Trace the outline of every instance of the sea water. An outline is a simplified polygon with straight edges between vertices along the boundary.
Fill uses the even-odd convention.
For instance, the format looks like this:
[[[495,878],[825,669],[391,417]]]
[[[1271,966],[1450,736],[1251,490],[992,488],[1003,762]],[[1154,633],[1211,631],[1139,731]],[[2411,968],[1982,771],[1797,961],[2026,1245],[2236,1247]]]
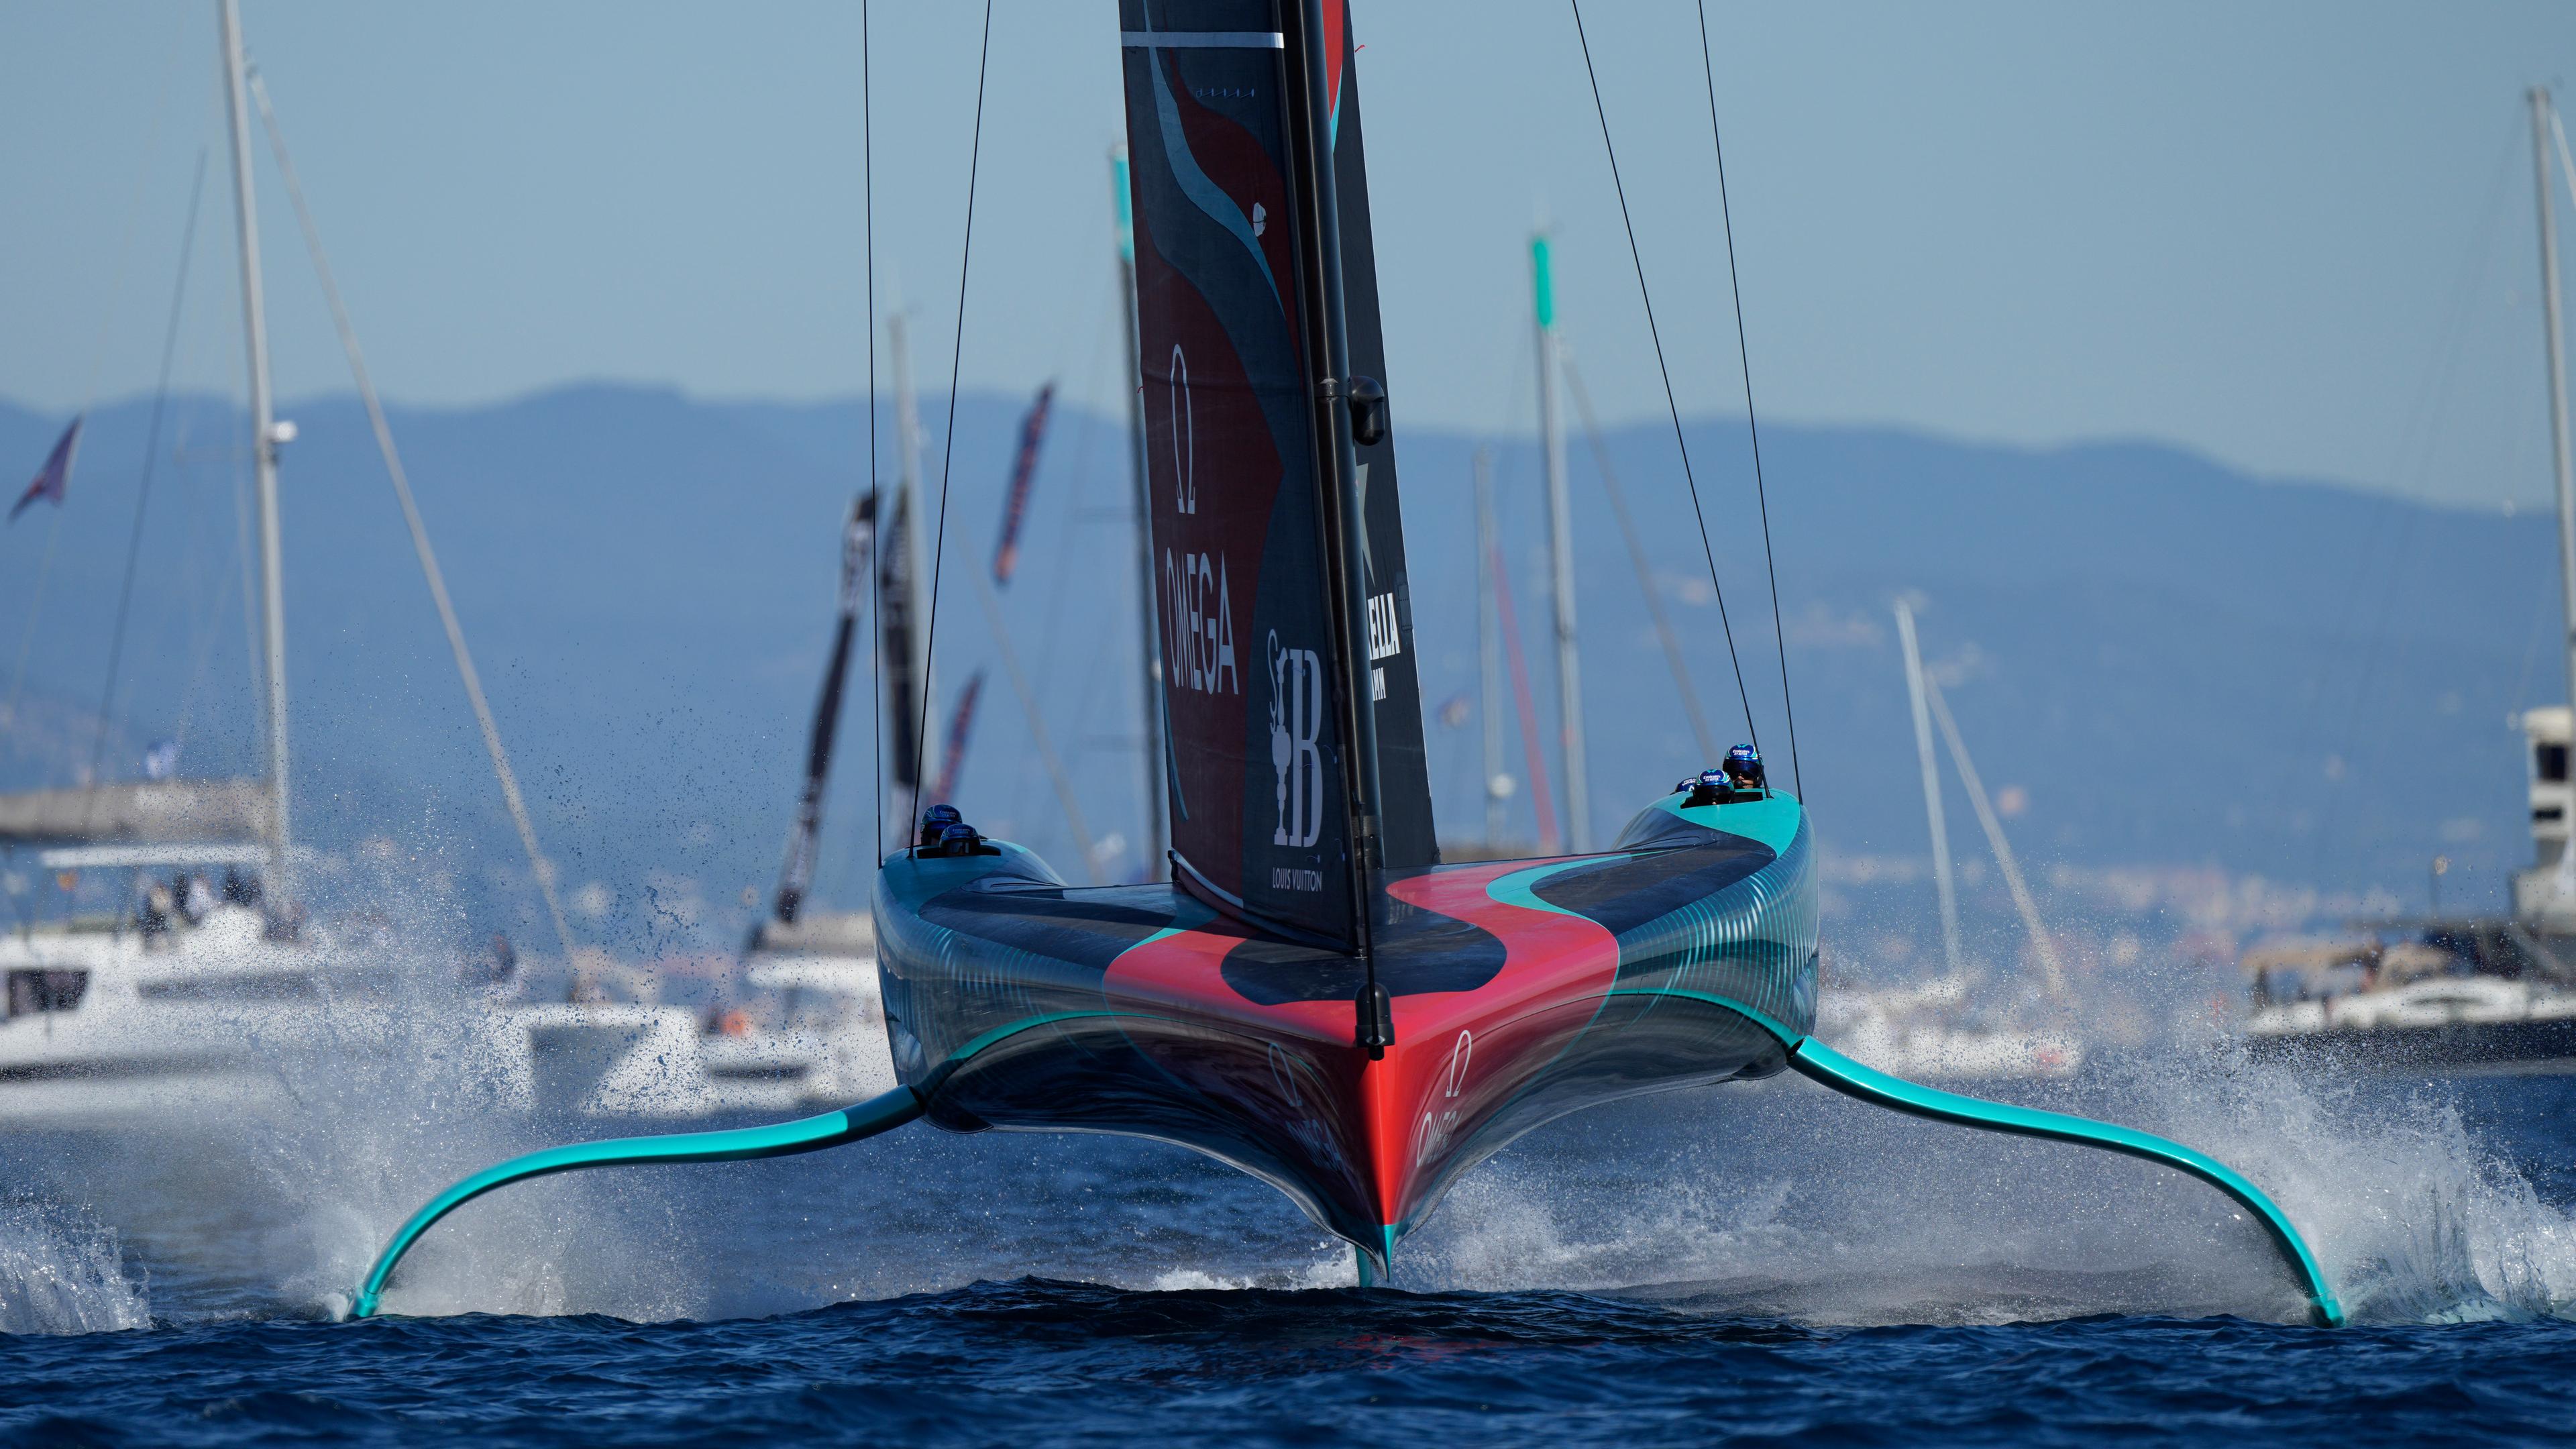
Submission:
[[[437,1186],[501,1155],[621,1125],[516,1117],[476,1092],[456,1038],[414,1018],[262,1111],[181,1112],[151,1123],[0,1134],[0,1436],[49,1443],[508,1442],[1313,1443],[2091,1442],[2114,1436],[2313,1443],[2565,1441],[2576,1423],[2576,1082],[2538,1076],[2398,1081],[2251,1064],[2215,1041],[2099,1066],[2077,1083],[2011,1094],[2175,1135],[2246,1170],[2307,1230],[2356,1323],[2343,1331],[2305,1327],[2295,1287],[2243,1212],[2193,1180],[2126,1159],[1911,1121],[1843,1100],[1795,1077],[1631,1100],[1551,1124],[1472,1172],[1400,1253],[1392,1286],[1358,1289],[1350,1256],[1268,1187],[1168,1146],[1099,1136],[945,1135],[920,1124],[850,1148],[776,1162],[608,1170],[522,1183],[457,1212],[409,1258],[379,1320],[347,1321],[348,1293],[386,1233]]]

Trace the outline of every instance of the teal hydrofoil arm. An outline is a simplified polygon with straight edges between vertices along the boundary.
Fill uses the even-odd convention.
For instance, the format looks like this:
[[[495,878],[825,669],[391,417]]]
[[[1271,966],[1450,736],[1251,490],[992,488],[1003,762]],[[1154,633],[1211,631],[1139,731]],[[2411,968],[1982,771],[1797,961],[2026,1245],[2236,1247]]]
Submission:
[[[458,1181],[421,1208],[392,1236],[356,1295],[351,1314],[359,1319],[373,1315],[390,1273],[411,1246],[437,1221],[464,1203],[509,1183],[579,1169],[620,1165],[741,1161],[794,1155],[842,1145],[879,1134],[912,1121],[925,1111],[921,1097],[910,1086],[898,1088],[852,1107],[794,1121],[749,1128],[611,1139],[543,1150],[506,1161]]]
[[[2309,1298],[2313,1317],[2321,1326],[2338,1327],[2344,1323],[2344,1312],[2304,1239],[2285,1214],[2260,1189],[2221,1162],[2192,1148],[2134,1129],[2065,1114],[1981,1100],[1904,1081],[1857,1062],[1808,1036],[1792,1043],[1788,1064],[1811,1080],[1846,1095],[1901,1113],[1980,1129],[2089,1146],[2176,1168],[2216,1187],[2250,1212],[2266,1229]]]
[[[1786,1049],[1788,1064],[1807,1078],[1840,1093],[1902,1113],[1953,1124],[2098,1148],[2179,1169],[2219,1189],[2259,1220],[2301,1282],[2316,1322],[2340,1327],[2344,1313],[2303,1237],[2283,1212],[2253,1183],[2205,1153],[2142,1131],[2065,1114],[1986,1101],[1911,1083],[1870,1068],[1739,1003],[1695,992],[1676,992],[1736,1011],[1774,1035]],[[457,1182],[420,1209],[392,1237],[354,1298],[353,1317],[372,1316],[394,1266],[426,1231],[456,1207],[508,1183],[578,1169],[632,1164],[737,1161],[793,1155],[846,1144],[891,1130],[924,1115],[924,1099],[914,1088],[900,1087],[862,1104],[798,1121],[751,1128],[604,1140],[545,1150],[512,1159]]]

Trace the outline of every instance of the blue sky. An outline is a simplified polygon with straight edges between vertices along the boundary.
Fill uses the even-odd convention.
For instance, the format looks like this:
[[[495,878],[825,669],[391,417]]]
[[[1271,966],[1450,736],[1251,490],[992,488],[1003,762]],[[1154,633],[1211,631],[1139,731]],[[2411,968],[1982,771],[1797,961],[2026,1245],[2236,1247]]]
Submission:
[[[2333,478],[2485,506],[2547,497],[2525,86],[2576,75],[2576,9],[2561,5],[1741,6],[1711,7],[1756,382],[1765,413],[1806,421],[1892,424],[2026,444],[2120,435],[2174,441],[2263,473]],[[246,0],[246,22],[382,387],[403,401],[465,405],[586,378],[665,383],[713,397],[819,398],[865,387],[859,29],[851,4],[296,6]],[[1657,414],[1661,398],[1567,9],[1535,0],[1459,5],[1374,2],[1357,9],[1398,422],[1526,430],[1526,232],[1542,213],[1556,230],[1565,325],[1595,396],[1618,418]],[[21,0],[0,11],[1,395],[57,410],[150,387],[194,157],[217,139],[212,4],[113,6]],[[1109,0],[999,0],[962,371],[966,385],[1026,389],[1053,375],[1080,401],[1110,396],[1107,150],[1122,124]],[[1685,409],[1740,406],[1692,6],[1667,0],[1595,0],[1586,16]],[[877,7],[880,293],[912,307],[925,377],[947,378],[980,9],[964,3]],[[289,394],[345,387],[337,351],[273,170],[262,192],[280,387]],[[183,380],[227,387],[238,371],[218,152],[183,350]]]

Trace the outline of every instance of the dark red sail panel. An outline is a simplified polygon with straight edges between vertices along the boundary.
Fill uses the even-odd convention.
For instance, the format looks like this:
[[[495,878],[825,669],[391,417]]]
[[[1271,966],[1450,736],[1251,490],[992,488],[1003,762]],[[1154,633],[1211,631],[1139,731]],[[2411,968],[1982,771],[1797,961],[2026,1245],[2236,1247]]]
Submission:
[[[1012,476],[1006,493],[1001,532],[992,567],[996,587],[1008,586],[1015,571],[1019,545],[1034,477],[1051,410],[1054,384],[1051,380],[1042,387],[1022,423]]]
[[[970,738],[984,673],[979,669],[969,679],[955,704],[945,737],[942,765],[935,785],[925,799],[929,803],[954,803]]]
[[[1171,833],[1177,878],[1224,907],[1338,944],[1355,940],[1348,860],[1346,783],[1333,694],[1347,674],[1336,669],[1307,341],[1302,337],[1297,229],[1305,221],[1289,181],[1290,106],[1301,102],[1285,78],[1281,6],[1269,0],[1121,0],[1122,40],[1135,227],[1138,329],[1154,556],[1166,658]]]

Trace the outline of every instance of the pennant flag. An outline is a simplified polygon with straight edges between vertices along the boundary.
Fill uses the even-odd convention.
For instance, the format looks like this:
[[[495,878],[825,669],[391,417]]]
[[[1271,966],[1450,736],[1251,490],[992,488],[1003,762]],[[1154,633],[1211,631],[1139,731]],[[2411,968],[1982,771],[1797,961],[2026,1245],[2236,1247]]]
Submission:
[[[934,803],[953,803],[984,674],[979,669],[970,677],[955,706],[945,739],[943,764],[935,787],[927,799]]]
[[[993,575],[997,586],[1006,586],[1015,570],[1019,537],[1050,410],[1054,386],[1052,380],[1042,387],[1023,422],[1018,452],[1004,508],[1002,531],[993,565]]]
[[[9,521],[14,523],[19,515],[39,499],[48,500],[59,506],[63,501],[84,418],[76,417],[55,445],[42,468],[10,512]]]

